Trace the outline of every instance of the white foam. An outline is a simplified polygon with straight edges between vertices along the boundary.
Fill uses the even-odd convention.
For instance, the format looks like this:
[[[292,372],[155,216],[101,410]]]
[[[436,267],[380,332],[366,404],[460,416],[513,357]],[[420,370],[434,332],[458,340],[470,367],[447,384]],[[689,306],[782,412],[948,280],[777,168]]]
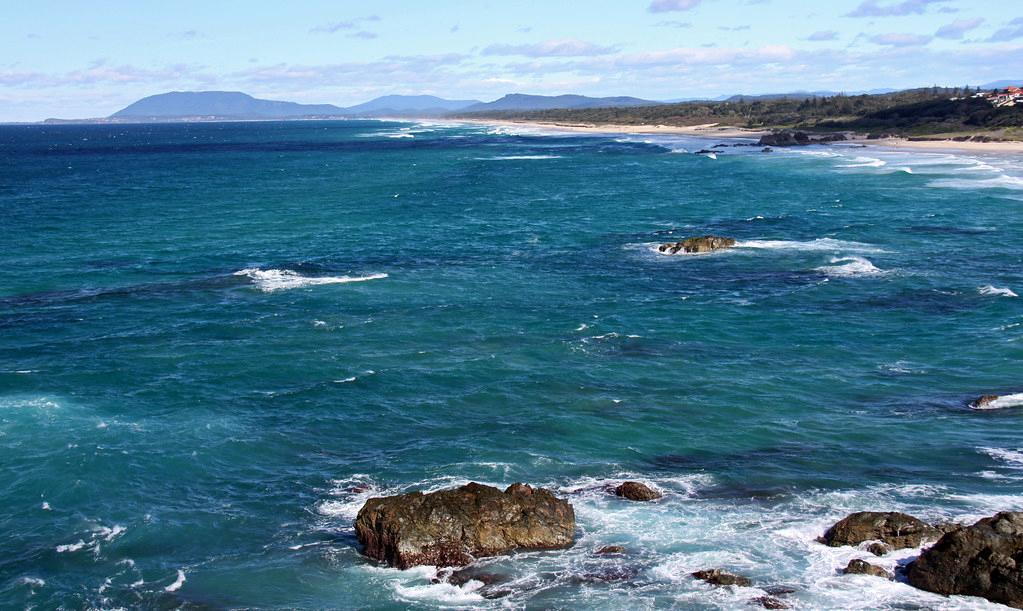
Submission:
[[[859,168],[868,167],[873,168],[884,167],[888,163],[880,159],[869,157],[856,157],[851,164],[840,164],[835,167],[842,168]]]
[[[41,505],[41,509],[45,511],[51,511],[52,509],[49,503],[44,501]]]
[[[1023,451],[998,448],[983,447],[978,449],[982,452],[997,460],[1005,463],[1012,468],[1017,469],[1023,469]]]
[[[186,581],[186,577],[184,572],[180,568],[177,572],[177,576],[175,581],[169,585],[164,588],[164,592],[174,592],[178,590],[183,586]]]
[[[983,295],[991,296],[1014,297],[1019,297],[1016,293],[1009,288],[1003,288],[995,287],[992,285],[986,285],[978,288],[978,292]]]
[[[362,276],[337,276],[307,277],[288,269],[270,269],[264,270],[256,268],[247,268],[234,273],[235,276],[245,276],[251,279],[259,289],[265,292],[272,292],[319,285],[359,282],[387,278],[389,274],[379,273]]]
[[[39,588],[44,587],[46,582],[43,579],[35,577],[21,577],[18,582],[23,585],[26,585],[32,588]]]
[[[830,251],[835,252],[840,251],[866,253],[883,253],[887,251],[872,245],[853,241],[840,240],[831,238],[819,238],[808,241],[772,240],[753,240],[737,241],[735,248],[781,250],[812,251]]]
[[[941,188],[966,189],[1000,189],[1023,190],[1023,178],[1007,175],[1000,175],[993,178],[983,179],[942,179],[931,181],[927,186]]]
[[[972,409],[979,410],[993,410],[1017,407],[1023,407],[1023,393],[1017,393],[1001,396],[980,406],[971,406]]]
[[[856,256],[846,256],[844,257],[835,257],[830,260],[831,265],[816,268],[815,270],[833,277],[844,277],[877,276],[889,273],[874,266],[867,258]]]
[[[541,154],[539,155],[514,155],[485,157],[477,157],[476,160],[487,161],[514,160],[536,160],[559,159],[563,157],[559,155]]]
[[[79,539],[76,543],[68,544],[58,545],[55,549],[57,553],[66,553],[78,551],[84,548],[88,545],[84,540]]]

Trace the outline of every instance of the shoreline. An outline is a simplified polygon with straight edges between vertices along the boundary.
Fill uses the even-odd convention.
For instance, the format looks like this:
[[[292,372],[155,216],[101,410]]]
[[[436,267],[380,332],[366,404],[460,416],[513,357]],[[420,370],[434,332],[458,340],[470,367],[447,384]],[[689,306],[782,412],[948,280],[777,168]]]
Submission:
[[[739,138],[756,139],[773,132],[769,130],[758,130],[722,125],[714,123],[690,126],[600,124],[583,124],[495,119],[458,119],[463,123],[497,126],[511,126],[544,129],[552,129],[565,132],[598,134],[607,133],[645,135],[675,135],[708,138]],[[952,151],[982,153],[1023,154],[1023,141],[979,142],[961,142],[950,140],[913,140],[901,138],[867,139],[866,135],[853,133],[846,143],[859,144],[871,147],[939,152]]]

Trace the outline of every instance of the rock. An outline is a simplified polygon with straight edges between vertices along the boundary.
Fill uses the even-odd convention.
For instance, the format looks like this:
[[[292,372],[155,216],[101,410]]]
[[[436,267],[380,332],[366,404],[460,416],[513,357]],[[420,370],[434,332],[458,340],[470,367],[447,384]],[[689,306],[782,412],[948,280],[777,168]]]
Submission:
[[[597,549],[594,553],[598,555],[603,555],[624,554],[626,550],[623,546],[617,545],[609,545]]]
[[[841,520],[826,531],[821,539],[822,543],[832,547],[855,546],[867,541],[879,540],[894,549],[919,547],[925,540],[936,540],[941,534],[937,529],[912,516],[897,512],[856,512]]]
[[[804,146],[812,144],[825,144],[830,142],[843,141],[847,140],[845,134],[826,134],[815,136],[811,136],[805,132],[797,131],[782,131],[762,136],[758,142],[758,146],[771,146],[775,147],[798,146]]]
[[[752,581],[748,578],[720,569],[711,569],[707,570],[703,570],[692,573],[692,576],[696,578],[716,586],[735,586],[748,587],[752,585]]]
[[[791,608],[788,604],[772,596],[762,596],[752,600],[751,602],[760,606],[766,609],[787,609]]]
[[[503,492],[496,488],[471,482],[462,487],[425,494],[420,492],[368,499],[356,517],[355,530],[365,555],[403,570],[420,564],[442,567],[467,565],[475,558],[501,554],[516,550],[566,549],[574,542],[575,518],[572,506],[545,489],[534,489],[524,484],[513,484]]]
[[[469,567],[463,569],[452,571],[444,575],[433,580],[434,583],[439,583],[445,581],[450,584],[461,587],[470,581],[477,581],[488,587],[497,584],[502,583],[508,580],[508,576],[491,573],[481,572],[473,568]]]
[[[706,253],[735,246],[736,240],[732,238],[709,235],[705,236],[688,238],[679,242],[664,244],[658,248],[659,252],[669,254],[676,254],[680,252],[689,253]]]
[[[769,586],[761,588],[770,595],[775,596],[784,596],[795,593],[797,591],[794,587],[782,585],[777,585],[773,586]]]
[[[769,147],[766,147],[761,150],[762,153],[769,153],[773,152],[773,149]]]
[[[614,494],[620,497],[635,501],[651,501],[661,498],[661,494],[642,483],[633,481],[628,481],[623,483],[614,489]]]
[[[1023,393],[1017,393],[1006,395],[985,395],[978,398],[969,404],[970,408],[976,410],[988,410],[1001,409],[1013,407],[1023,407]]]
[[[712,150],[706,149],[702,149],[697,151],[693,154],[701,155],[702,154],[706,155],[709,154],[716,154],[716,152]]]
[[[861,559],[852,559],[843,572],[846,574],[859,574],[868,575],[885,578],[890,580],[894,579],[894,575],[882,567],[871,564]]]
[[[871,553],[876,556],[883,556],[890,552],[891,548],[887,544],[880,542],[874,542],[867,547],[867,551]]]
[[[907,575],[910,584],[921,589],[945,595],[965,595],[982,597],[991,601],[1023,609],[1023,512],[1002,512],[969,526],[947,533],[933,546],[922,553],[918,559],[909,565]]]

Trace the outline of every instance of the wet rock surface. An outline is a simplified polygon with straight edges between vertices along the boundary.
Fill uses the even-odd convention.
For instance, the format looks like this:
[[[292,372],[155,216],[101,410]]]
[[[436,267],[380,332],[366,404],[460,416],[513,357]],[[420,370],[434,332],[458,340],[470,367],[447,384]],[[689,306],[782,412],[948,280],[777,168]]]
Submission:
[[[692,576],[697,579],[704,581],[712,585],[721,586],[733,586],[748,587],[752,585],[752,580],[746,577],[732,573],[722,569],[708,569],[694,572]]]
[[[503,490],[471,482],[462,487],[425,494],[418,492],[366,500],[355,521],[356,534],[366,556],[401,569],[420,565],[463,566],[477,558],[502,554],[517,550],[537,550],[567,548],[574,542],[575,518],[572,506],[545,489],[536,489],[524,484],[514,484]]]
[[[1023,512],[1004,512],[981,520],[971,526],[960,528],[946,534],[933,546],[922,553],[906,570],[909,583],[918,588],[945,595],[957,594],[982,597],[992,601],[1023,609]]]
[[[855,559],[850,561],[843,571],[844,574],[860,574],[874,576],[884,578],[889,580],[894,579],[894,575],[890,572],[882,567],[871,564],[861,559]]]
[[[708,235],[707,236],[693,237],[674,243],[663,244],[658,247],[658,251],[665,254],[673,254],[684,253],[688,254],[707,253],[723,249],[734,247],[736,243],[735,239],[727,237]]]
[[[938,529],[910,515],[898,512],[856,512],[841,520],[826,531],[821,539],[822,543],[832,547],[855,546],[868,541],[879,541],[894,549],[919,547],[924,541],[938,539],[941,533]]]

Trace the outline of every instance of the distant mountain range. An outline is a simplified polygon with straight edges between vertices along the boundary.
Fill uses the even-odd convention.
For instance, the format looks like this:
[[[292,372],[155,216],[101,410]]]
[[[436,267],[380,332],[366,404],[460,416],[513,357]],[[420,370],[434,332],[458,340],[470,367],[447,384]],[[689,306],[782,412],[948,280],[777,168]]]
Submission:
[[[428,95],[409,96],[403,95],[388,95],[348,108],[327,104],[306,104],[258,99],[240,92],[203,91],[199,92],[172,92],[146,97],[111,115],[109,119],[126,121],[208,119],[256,119],[318,117],[411,117],[440,116],[453,113],[466,113],[510,110],[518,111],[654,105],[660,103],[631,97],[616,97],[596,98],[578,95],[544,96],[520,94],[507,95],[488,104],[477,100],[450,100]]]
[[[603,97],[599,98],[577,95],[546,96],[521,94],[509,94],[495,101],[487,103],[479,103],[460,109],[461,113],[487,112],[512,110],[519,111],[562,109],[582,109],[612,107],[629,107],[655,105],[663,103],[631,97]]]
[[[713,102],[749,100],[801,99],[841,95],[832,91],[801,91],[771,94],[721,96],[709,99],[690,98],[665,101],[654,101],[631,97],[593,97],[578,95],[547,96],[522,94],[510,94],[491,102],[472,100],[451,100],[429,95],[387,95],[352,107],[341,107],[329,104],[307,104],[259,99],[241,92],[201,91],[197,92],[171,92],[146,97],[99,121],[178,121],[224,119],[270,119],[344,117],[434,117],[479,113],[590,109],[616,107],[639,107],[693,101]],[[987,90],[1021,84],[1021,80],[1003,80],[980,85],[982,89]],[[875,89],[870,91],[848,92],[848,95],[878,95],[897,91],[892,89]],[[55,119],[47,121],[62,122]]]
[[[306,116],[340,115],[344,112],[342,108],[328,104],[309,105],[291,102],[262,100],[240,92],[204,91],[206,92],[172,92],[146,97],[111,115],[111,119],[143,120],[150,119],[156,120],[211,117],[226,118],[286,118]]]

